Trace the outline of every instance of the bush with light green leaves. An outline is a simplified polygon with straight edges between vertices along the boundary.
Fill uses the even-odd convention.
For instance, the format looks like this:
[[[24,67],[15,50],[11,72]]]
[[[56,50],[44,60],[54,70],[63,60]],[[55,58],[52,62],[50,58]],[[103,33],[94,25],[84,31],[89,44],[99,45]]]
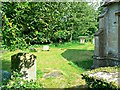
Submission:
[[[35,88],[42,88],[42,84],[40,82],[31,80],[30,81],[26,80],[25,80],[21,78],[22,74],[17,72],[13,72],[12,76],[11,74],[11,79],[9,81],[5,82],[4,81],[1,85],[2,89],[21,89],[32,88],[30,89]]]

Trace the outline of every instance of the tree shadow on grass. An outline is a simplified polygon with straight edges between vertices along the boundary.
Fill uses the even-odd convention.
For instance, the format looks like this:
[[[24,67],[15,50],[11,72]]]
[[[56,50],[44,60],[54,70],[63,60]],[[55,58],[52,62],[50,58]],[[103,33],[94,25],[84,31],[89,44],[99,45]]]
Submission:
[[[92,54],[93,56],[93,50],[87,50],[73,49],[67,49],[66,51],[61,54],[65,59],[73,63],[78,66],[78,67],[83,69],[86,70],[91,69],[91,67],[93,63]]]

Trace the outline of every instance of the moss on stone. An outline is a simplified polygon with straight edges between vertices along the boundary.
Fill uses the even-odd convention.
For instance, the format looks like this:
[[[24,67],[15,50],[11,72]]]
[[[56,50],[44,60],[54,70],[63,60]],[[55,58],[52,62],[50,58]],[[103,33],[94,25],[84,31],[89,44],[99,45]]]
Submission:
[[[82,74],[83,78],[83,80],[84,78],[86,82],[88,86],[88,87],[93,88],[114,88],[115,89],[120,88],[119,83],[120,82],[116,79],[120,79],[119,75],[120,71],[119,73],[120,67],[114,66],[116,67],[102,67],[95,69],[94,69],[90,71],[88,71]]]

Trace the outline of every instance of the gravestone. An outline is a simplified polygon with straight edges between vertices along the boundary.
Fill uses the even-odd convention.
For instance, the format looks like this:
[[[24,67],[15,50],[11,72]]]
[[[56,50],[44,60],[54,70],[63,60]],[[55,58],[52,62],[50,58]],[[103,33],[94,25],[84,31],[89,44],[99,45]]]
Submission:
[[[49,51],[49,47],[50,46],[46,45],[44,46],[43,47],[44,52],[45,51]]]
[[[80,43],[83,44],[85,43],[86,38],[88,38],[88,36],[79,36],[80,40]]]
[[[56,71],[53,71],[44,75],[44,78],[55,78],[63,75],[64,74],[60,71],[54,70]]]
[[[26,80],[36,80],[36,56],[32,54],[26,53],[18,53],[12,56],[11,57],[11,67],[12,71],[17,71],[22,73],[22,77],[20,77]]]
[[[85,39],[84,38],[80,38],[80,43],[84,44],[85,43]]]

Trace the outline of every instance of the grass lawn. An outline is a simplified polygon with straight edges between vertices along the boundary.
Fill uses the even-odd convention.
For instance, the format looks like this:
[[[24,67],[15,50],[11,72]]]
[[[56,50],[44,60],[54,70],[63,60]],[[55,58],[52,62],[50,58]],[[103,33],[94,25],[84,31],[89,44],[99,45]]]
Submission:
[[[59,45],[58,46],[50,45],[50,51],[42,51],[42,46],[36,47],[37,51],[38,52],[29,52],[34,54],[37,56],[37,81],[41,81],[42,84],[44,88],[71,88],[73,87],[85,85],[85,81],[81,79],[81,73],[88,70],[91,66],[93,61],[92,58],[93,53],[94,45],[90,43],[80,44],[78,43],[80,42],[75,42],[71,43],[67,43]],[[15,54],[19,52],[28,52],[30,51],[28,50],[20,51],[22,50],[15,50],[17,51],[9,52],[9,51],[2,54],[2,56],[0,57],[2,60],[2,69],[5,70],[10,71],[10,63],[11,55]],[[57,77],[55,77],[45,78],[44,76],[49,73],[53,72],[54,71],[58,71],[62,73],[63,74]]]

